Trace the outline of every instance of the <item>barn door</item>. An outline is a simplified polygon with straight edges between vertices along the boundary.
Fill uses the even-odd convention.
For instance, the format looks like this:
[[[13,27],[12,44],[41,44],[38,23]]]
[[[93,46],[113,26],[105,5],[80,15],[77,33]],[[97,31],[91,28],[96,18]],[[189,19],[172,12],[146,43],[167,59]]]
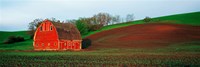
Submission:
[[[63,50],[64,48],[64,42],[60,42],[60,48],[59,49]]]
[[[68,43],[68,49],[72,49],[72,42],[70,40]]]
[[[75,48],[74,43],[73,41],[71,44],[72,45],[72,49],[74,49]]]

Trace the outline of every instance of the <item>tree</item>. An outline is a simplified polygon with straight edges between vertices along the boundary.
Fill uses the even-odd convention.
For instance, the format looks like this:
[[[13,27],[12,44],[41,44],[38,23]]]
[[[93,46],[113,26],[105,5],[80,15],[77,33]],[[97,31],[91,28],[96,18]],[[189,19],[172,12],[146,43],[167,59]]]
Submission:
[[[86,24],[86,23],[80,21],[82,20],[77,20],[75,24],[76,24],[77,29],[80,31],[81,35],[87,34],[88,32],[88,28]]]
[[[49,20],[54,23],[55,22],[60,23],[60,20],[55,19],[57,18],[51,17],[53,18],[46,18]]]
[[[127,14],[126,18],[126,22],[129,22],[134,20],[134,14]]]
[[[27,32],[30,36],[31,40],[32,38],[33,40],[34,34],[37,28],[44,20],[42,19],[38,19],[40,18],[36,19],[29,23],[28,28],[28,32]],[[53,18],[53,17],[49,19],[47,18],[49,20],[53,23],[61,23],[60,20],[56,20],[56,18]]]
[[[147,17],[144,18],[143,21],[146,22],[146,23],[151,21],[151,18],[147,16]]]
[[[27,32],[30,36],[31,39],[33,39],[34,35],[35,32],[37,27],[42,23],[43,19],[37,19],[33,20],[33,21],[29,23],[28,28],[28,32]]]
[[[97,24],[104,25],[104,26],[109,24],[111,22],[112,18],[112,16],[110,14],[106,13],[98,13],[98,14],[93,16],[94,19],[95,17],[95,21]]]
[[[118,15],[114,16],[112,18],[112,24],[115,24],[120,22],[120,16]]]

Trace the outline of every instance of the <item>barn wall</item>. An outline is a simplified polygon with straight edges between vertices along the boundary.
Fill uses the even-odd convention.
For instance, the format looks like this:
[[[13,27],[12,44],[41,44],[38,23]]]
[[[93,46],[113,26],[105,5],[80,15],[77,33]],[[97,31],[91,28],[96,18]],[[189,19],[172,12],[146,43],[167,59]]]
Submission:
[[[33,45],[34,46],[34,50],[80,50],[81,48],[81,40],[59,40],[58,34],[55,26],[49,21],[44,21],[37,29],[35,33]],[[52,30],[51,28],[52,26]]]
[[[44,21],[37,29],[35,33],[34,40],[34,49],[37,50],[58,50],[59,49],[58,42],[59,42],[57,33],[56,29],[51,22],[47,21],[46,22]],[[50,28],[52,25],[52,31]]]
[[[81,40],[61,40],[60,43],[60,49],[63,50],[80,50],[81,48]]]
[[[38,41],[33,43],[36,44],[34,46],[35,50],[59,50],[59,46],[58,41],[47,41],[49,42],[45,41]]]

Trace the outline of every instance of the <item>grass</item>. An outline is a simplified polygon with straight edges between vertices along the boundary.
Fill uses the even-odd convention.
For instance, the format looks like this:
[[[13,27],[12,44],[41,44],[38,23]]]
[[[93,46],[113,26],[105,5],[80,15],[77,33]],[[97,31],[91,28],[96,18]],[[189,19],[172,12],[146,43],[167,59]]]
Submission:
[[[12,66],[10,67],[17,66],[43,66],[65,66],[74,67],[87,66],[85,67],[91,66],[100,67],[104,66],[115,67],[132,66],[136,66],[140,65],[145,66],[179,66],[187,66],[196,67],[200,65],[200,58],[199,54],[200,50],[199,48],[200,42],[188,42],[184,43],[180,43],[170,46],[160,49],[124,49],[106,48],[93,51],[75,51],[77,52],[71,51],[63,51],[59,52],[45,51],[36,52],[22,51],[6,51],[0,52],[0,58],[2,58],[0,61],[0,66]],[[179,48],[179,50],[176,49]],[[8,64],[11,63],[13,64]]]
[[[2,43],[10,36],[21,36],[25,38],[25,39],[29,39],[31,37],[25,32],[27,31],[22,31],[10,32],[0,31],[0,43]]]
[[[33,49],[32,42],[33,44],[33,40],[29,39],[30,37],[27,33],[26,31],[22,31],[12,32],[8,32],[0,31],[0,50],[32,50]],[[25,38],[25,41],[21,42],[17,42],[12,44],[3,44],[3,42],[10,36],[21,36]]]
[[[3,54],[20,55],[37,55],[35,56],[40,55],[38,56],[43,55],[122,55],[126,54],[126,55],[143,54],[152,54],[150,55],[154,54],[163,55],[174,53],[180,53],[180,52],[192,54],[198,54],[200,51],[200,41],[194,41],[178,43],[170,44],[172,45],[161,48],[148,49],[142,48],[133,48],[135,49],[129,48],[130,49],[126,48],[127,49],[120,48],[122,49],[118,48],[101,48],[91,51],[87,51],[87,48],[86,50],[74,52],[75,51],[68,51],[54,52],[50,52],[46,51],[42,52],[26,52],[26,49],[27,50],[32,51],[33,49],[32,42],[34,41],[30,39],[23,42],[20,42],[12,44],[1,44],[0,47],[0,51],[4,51],[2,52],[0,52],[1,56]],[[17,50],[25,50],[25,51],[19,52],[14,51]]]
[[[34,66],[39,67],[48,66],[52,67],[53,66],[61,66],[78,67],[87,66],[85,67],[92,66],[99,67],[106,66],[113,67],[134,66],[168,66],[166,67],[175,66],[183,66],[198,67],[200,64],[200,58],[199,54],[200,50],[200,42],[196,41],[193,42],[177,43],[167,47],[151,49],[141,49],[137,48],[133,49],[124,49],[108,48],[104,48],[91,51],[62,51],[58,52],[54,51],[38,51],[40,52],[34,51],[12,51],[15,50],[27,50],[32,49],[32,46],[28,45],[31,48],[29,48],[22,44],[16,43],[20,45],[18,46],[8,46],[13,48],[10,48],[6,49],[6,51],[2,51],[2,49],[0,49],[1,50],[0,55],[1,60],[0,61],[0,66],[3,67],[24,66]],[[27,42],[23,42],[21,43],[25,43]],[[11,63],[13,64],[8,64]]]
[[[178,24],[183,24],[192,25],[199,26],[200,24],[200,12],[193,12],[193,13],[179,14],[174,15],[166,16],[161,17],[153,18],[153,20],[159,20],[164,21],[167,20],[174,21],[176,22],[172,22]]]
[[[139,66],[137,65],[148,66],[182,66],[198,66],[200,63],[197,61],[200,61],[199,57],[188,55],[150,55],[139,54],[135,55],[73,55],[75,54],[69,55],[37,55],[35,56],[31,55],[31,56],[24,54],[26,55],[10,55],[2,54],[1,56],[0,54],[0,58],[2,58],[0,61],[0,66],[12,66],[10,67],[17,66],[37,66],[35,67],[42,66],[57,66],[82,67],[82,66],[87,67],[95,66],[96,67],[108,66],[114,67]],[[13,64],[8,64],[8,63],[12,63]],[[22,52],[18,53],[19,54]]]
[[[194,52],[199,53],[200,51],[200,41],[190,41],[192,42],[187,42],[177,43],[171,44],[171,45],[164,48],[160,48],[155,50],[155,52]]]
[[[33,45],[32,47],[33,41],[34,40],[28,39],[26,41],[14,43],[12,44],[0,44],[0,50],[33,50]]]

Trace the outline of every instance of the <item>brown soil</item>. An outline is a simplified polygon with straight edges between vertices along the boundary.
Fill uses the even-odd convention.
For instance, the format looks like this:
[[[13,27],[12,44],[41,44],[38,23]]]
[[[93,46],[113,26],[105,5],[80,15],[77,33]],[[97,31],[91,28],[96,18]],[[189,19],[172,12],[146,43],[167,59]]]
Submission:
[[[179,24],[170,24],[156,23],[153,23],[149,24],[143,24],[133,25],[125,27],[119,28],[114,29],[105,31],[95,34],[92,35],[86,38],[90,38],[92,41],[92,46],[89,47],[89,49],[100,48],[153,48],[167,46],[171,44],[184,42],[195,41],[200,41],[200,26],[181,25]]]

